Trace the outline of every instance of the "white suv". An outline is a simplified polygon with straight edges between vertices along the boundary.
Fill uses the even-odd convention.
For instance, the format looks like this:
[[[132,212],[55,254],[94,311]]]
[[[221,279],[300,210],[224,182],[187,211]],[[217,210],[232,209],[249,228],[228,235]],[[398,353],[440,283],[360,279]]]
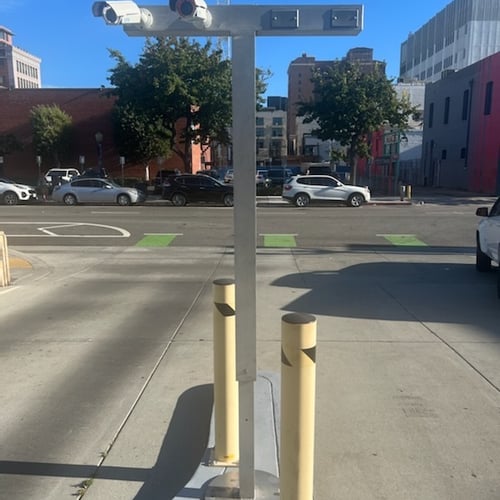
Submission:
[[[299,207],[304,207],[313,202],[342,202],[351,207],[359,207],[364,203],[370,201],[371,197],[370,190],[366,187],[357,186],[344,184],[332,176],[324,175],[308,175],[302,176],[298,175],[290,178],[285,181],[282,192],[282,198],[294,204]]]
[[[63,182],[67,182],[71,181],[75,177],[80,176],[80,172],[74,168],[51,168],[45,175],[45,181],[50,184],[54,183],[53,182],[53,177],[57,178],[58,181]]]
[[[12,181],[5,179],[0,179],[0,199],[3,204],[8,205],[15,205],[21,201],[27,202],[28,201],[33,201],[37,199],[37,195],[36,191],[34,187],[22,184],[18,184]]]
[[[490,210],[486,207],[481,207],[476,210],[476,215],[484,218],[479,222],[476,233],[476,269],[481,272],[485,272],[490,270],[492,261],[498,265],[500,257],[500,198],[498,198]],[[497,294],[500,299],[500,272],[499,270],[497,281]]]

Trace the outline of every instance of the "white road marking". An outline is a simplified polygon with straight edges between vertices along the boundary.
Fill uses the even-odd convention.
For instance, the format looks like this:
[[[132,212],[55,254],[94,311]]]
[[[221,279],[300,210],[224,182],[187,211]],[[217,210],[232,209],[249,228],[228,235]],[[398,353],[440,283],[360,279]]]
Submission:
[[[33,234],[7,234],[7,236],[14,237],[45,237],[68,238],[128,238],[132,235],[124,229],[114,226],[93,223],[71,222],[0,222],[0,226],[8,224],[13,225],[30,225],[39,226],[36,230],[46,234],[41,234],[37,233]],[[108,229],[119,234],[101,235],[82,234],[66,235],[58,234],[53,231],[54,229],[80,227],[84,227],[87,226]]]

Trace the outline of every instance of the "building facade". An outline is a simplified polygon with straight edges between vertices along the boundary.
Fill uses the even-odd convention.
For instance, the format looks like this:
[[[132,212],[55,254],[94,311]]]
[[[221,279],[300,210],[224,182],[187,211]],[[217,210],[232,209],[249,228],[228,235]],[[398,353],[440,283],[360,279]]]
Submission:
[[[287,114],[284,110],[272,108],[265,108],[256,112],[256,157],[257,165],[265,166],[268,165],[280,165],[286,163],[287,151],[287,131],[286,133]]]
[[[406,80],[414,79],[429,82],[434,82],[440,79],[443,72],[458,71],[488,56],[500,51],[500,2],[496,0],[454,0],[418,30],[410,35],[406,41],[401,44],[400,71],[400,77]]]
[[[424,183],[427,185],[465,190],[490,194],[500,194],[500,51],[466,68],[451,74],[434,83],[426,85],[423,154]]]
[[[38,105],[57,105],[72,118],[72,139],[71,150],[67,158],[61,159],[63,166],[81,169],[95,167],[102,161],[102,165],[112,176],[119,177],[121,172],[120,153],[114,140],[112,113],[116,98],[109,97],[105,89],[89,89],[0,89],[0,135],[13,135],[23,146],[22,151],[16,151],[3,157],[3,174],[8,177],[31,184],[38,183],[40,173],[36,161],[37,152],[33,148],[33,135],[30,116],[31,109]],[[145,181],[151,180],[159,169],[167,169],[184,171],[184,163],[178,155],[174,154],[168,158],[157,158],[148,165],[130,163],[125,157],[125,177],[131,177]],[[206,151],[197,144],[191,146],[191,163],[193,172],[203,169],[211,163],[210,150]],[[42,173],[55,166],[52,158],[43,157],[41,167]],[[185,123],[179,122],[179,128],[185,127]]]
[[[14,34],[7,28],[0,26],[0,88],[6,88],[10,89],[23,88],[31,89],[36,88],[41,88],[41,59],[13,45],[13,40]]]

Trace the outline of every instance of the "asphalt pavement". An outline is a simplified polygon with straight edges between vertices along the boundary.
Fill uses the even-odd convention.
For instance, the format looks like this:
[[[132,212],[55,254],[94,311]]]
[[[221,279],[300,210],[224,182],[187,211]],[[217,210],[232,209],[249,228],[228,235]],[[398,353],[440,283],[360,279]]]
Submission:
[[[257,355],[258,375],[255,387],[256,469],[279,477],[279,453],[281,346],[282,315],[292,312],[313,314],[318,324],[314,475],[315,500],[500,500],[500,352],[499,307],[491,280],[475,274],[473,253],[421,253],[413,247],[383,254],[379,250],[355,252],[342,248],[302,249],[265,249],[257,249]],[[96,462],[79,469],[68,456],[43,457],[43,461],[57,464],[49,472],[40,465],[14,463],[3,452],[0,457],[0,499],[11,500],[1,488],[3,478],[35,478],[43,500],[80,497],[89,500],[139,500],[203,498],[211,479],[235,469],[211,465],[210,451],[214,444],[212,373],[206,368],[212,355],[211,313],[213,304],[210,287],[204,287],[181,323],[182,336],[174,338],[148,378],[129,413],[125,412],[112,440],[95,450]],[[41,296],[30,289],[43,283],[49,295],[55,264],[26,249],[11,249],[12,286],[0,293],[1,308],[6,312],[24,297],[26,312],[38,306]],[[225,278],[233,266],[233,255],[223,254],[218,268]],[[56,256],[60,264],[69,270],[73,249],[65,256]],[[70,494],[59,484],[69,479],[80,486]],[[412,202],[432,202],[433,193]],[[396,204],[409,202],[384,198],[383,202]],[[90,256],[85,269],[93,268]]]

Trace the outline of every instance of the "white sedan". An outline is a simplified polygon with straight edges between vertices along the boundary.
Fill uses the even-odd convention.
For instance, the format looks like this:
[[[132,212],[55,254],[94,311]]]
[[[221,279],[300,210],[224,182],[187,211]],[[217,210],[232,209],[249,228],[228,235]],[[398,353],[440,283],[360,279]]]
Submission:
[[[341,202],[352,207],[359,207],[364,203],[370,201],[371,197],[370,190],[366,187],[344,184],[334,177],[326,175],[300,175],[287,179],[283,186],[282,195],[283,199],[292,203],[299,207],[304,207],[314,202]]]
[[[481,207],[476,210],[476,215],[484,218],[479,222],[476,233],[476,269],[481,272],[490,271],[492,261],[498,265],[500,261],[500,198],[498,198],[490,210],[486,207]],[[500,272],[498,272],[497,289],[498,296],[500,299]]]

